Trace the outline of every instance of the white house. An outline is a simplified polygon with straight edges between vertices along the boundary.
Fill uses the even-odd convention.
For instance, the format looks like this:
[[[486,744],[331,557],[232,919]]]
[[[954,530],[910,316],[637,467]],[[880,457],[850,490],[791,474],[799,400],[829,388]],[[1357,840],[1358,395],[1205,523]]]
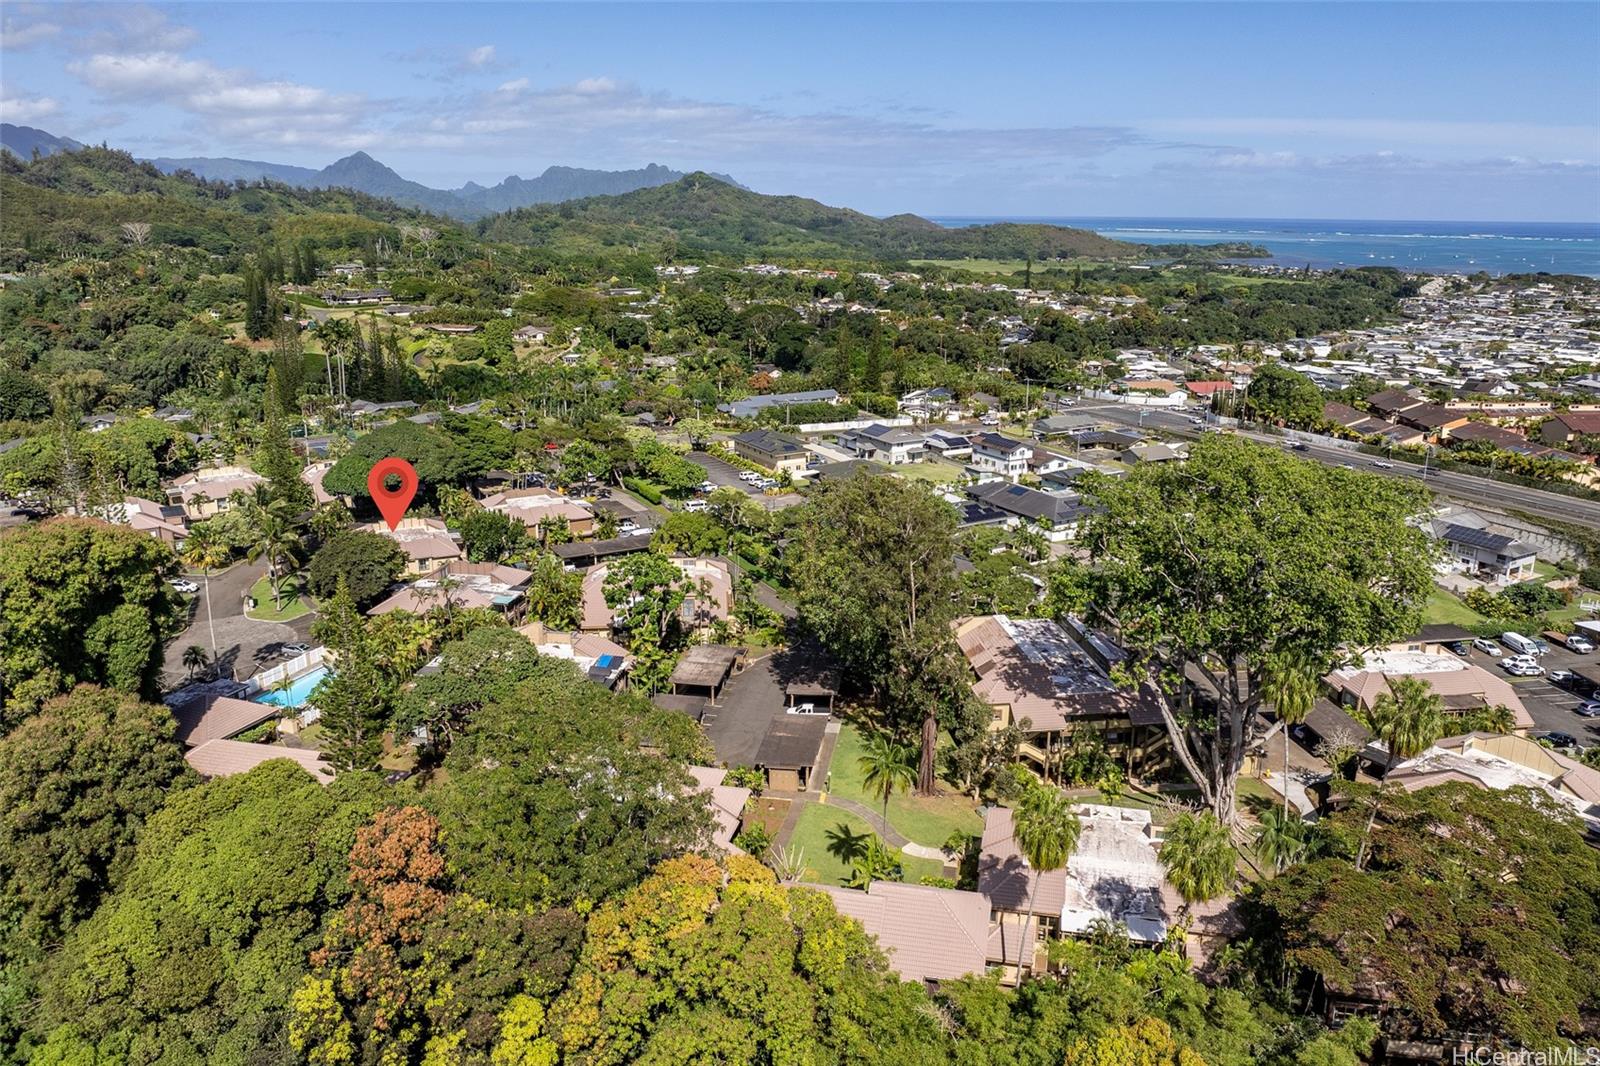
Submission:
[[[926,436],[908,429],[875,424],[840,435],[840,445],[856,457],[880,462],[890,466],[918,462],[925,457]]]
[[[972,453],[970,465],[975,471],[994,473],[1013,480],[1027,472],[1028,462],[1032,455],[1032,446],[996,433],[987,432],[971,437]]]

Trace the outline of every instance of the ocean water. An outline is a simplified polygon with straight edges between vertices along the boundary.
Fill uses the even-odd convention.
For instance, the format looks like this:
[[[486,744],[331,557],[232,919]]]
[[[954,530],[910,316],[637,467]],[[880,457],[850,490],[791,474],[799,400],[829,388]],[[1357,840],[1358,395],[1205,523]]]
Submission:
[[[1338,220],[1014,217],[933,217],[933,221],[952,227],[998,222],[1038,222],[1089,229],[1109,238],[1145,244],[1246,242],[1263,246],[1274,254],[1270,262],[1293,267],[1384,266],[1439,273],[1512,273],[1545,272],[1600,277],[1600,223],[1540,223]]]

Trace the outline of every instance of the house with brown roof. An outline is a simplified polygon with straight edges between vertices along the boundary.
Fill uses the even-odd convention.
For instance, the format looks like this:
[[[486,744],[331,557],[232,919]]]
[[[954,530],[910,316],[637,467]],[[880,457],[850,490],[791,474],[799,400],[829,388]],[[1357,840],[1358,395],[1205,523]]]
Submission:
[[[1427,403],[1426,398],[1401,390],[1389,389],[1367,396],[1365,401],[1370,409],[1384,418],[1393,419],[1403,412]]]
[[[265,478],[246,467],[234,465],[199,470],[178,478],[166,487],[169,503],[180,504],[191,520],[209,517],[228,509],[231,504],[231,497],[235,492],[251,493],[257,485],[265,484]]]
[[[1425,683],[1442,700],[1446,714],[1462,715],[1486,708],[1504,706],[1511,712],[1517,730],[1531,729],[1534,721],[1516,691],[1505,679],[1453,654],[1436,650],[1432,646],[1416,647],[1410,641],[1367,653],[1355,662],[1327,674],[1324,680],[1340,707],[1370,710],[1380,696],[1389,691],[1391,678],[1412,677]]]
[[[109,516],[112,520],[141,532],[147,533],[173,548],[181,547],[188,534],[187,520],[183,507],[176,505],[163,505],[134,496],[125,496],[121,504],[112,506]]]
[[[309,773],[321,784],[328,784],[334,777],[333,770],[324,763],[320,751],[217,738],[210,740],[185,752],[185,760],[198,774],[207,779],[246,773],[267,762],[282,759],[293,762]]]
[[[990,909],[988,901],[978,892],[876,880],[865,891],[833,885],[805,886],[826,892],[840,913],[856,920],[886,954],[893,969],[906,981],[917,981],[936,987],[941,982],[986,972]]]
[[[601,634],[550,630],[542,622],[534,621],[518,628],[517,632],[532,643],[540,654],[573,662],[589,680],[616,691],[625,687],[629,662],[626,649]]]
[[[744,809],[752,794],[751,789],[723,784],[727,771],[721,768],[701,766],[688,766],[688,771],[695,782],[695,789],[706,796],[712,813],[715,826],[711,844],[725,854],[745,854],[733,841],[740,830]]]
[[[243,684],[227,680],[219,680],[199,685],[192,685],[167,696],[164,700],[175,718],[175,737],[188,747],[198,747],[212,740],[231,738],[272,719],[281,713],[281,708],[271,703],[257,703],[240,697],[248,691]]]
[[[1025,735],[1018,752],[1024,766],[1044,778],[1060,753],[1083,734],[1093,734],[1131,770],[1148,765],[1167,751],[1167,736],[1155,694],[1145,687],[1135,691],[1117,687],[1109,672],[1126,654],[1106,636],[1077,623],[1072,630],[1051,619],[1013,619],[1005,615],[987,615],[959,620],[954,628],[957,642],[975,676],[971,689],[991,710],[990,728],[996,731],[1017,723]]]
[[[1557,413],[1540,425],[1540,440],[1549,445],[1559,447],[1573,443],[1585,436],[1600,436],[1600,411],[1570,411]]]
[[[531,533],[537,533],[541,522],[547,520],[564,519],[574,536],[583,537],[593,532],[594,516],[591,508],[585,502],[545,489],[533,488],[498,492],[485,497],[481,501],[484,508],[520,520]]]
[[[430,573],[448,563],[461,560],[463,556],[459,545],[443,519],[420,517],[403,518],[392,531],[385,522],[376,522],[357,527],[364,531],[375,533],[395,541],[407,556],[407,573],[415,577]]]
[[[1424,432],[1437,435],[1442,439],[1448,438],[1451,432],[1470,423],[1466,412],[1451,410],[1440,405],[1431,403],[1425,403],[1403,410],[1398,416],[1399,422]]]

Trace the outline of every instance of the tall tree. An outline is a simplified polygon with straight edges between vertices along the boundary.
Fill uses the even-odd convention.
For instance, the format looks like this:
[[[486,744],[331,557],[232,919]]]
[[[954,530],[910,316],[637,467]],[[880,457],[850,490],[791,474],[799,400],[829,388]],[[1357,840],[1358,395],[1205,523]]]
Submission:
[[[265,558],[268,565],[268,579],[273,592],[276,608],[282,609],[281,592],[282,582],[294,568],[303,554],[304,544],[295,512],[290,501],[268,495],[251,501],[248,507],[254,535],[246,554],[250,562]]]
[[[260,441],[254,467],[265,478],[273,501],[283,501],[298,512],[309,508],[313,501],[310,486],[300,478],[301,464],[294,453],[283,411],[277,367],[269,367],[263,395],[263,417]]]
[[[1204,802],[1228,826],[1235,820],[1237,780],[1262,698],[1269,657],[1288,654],[1305,663],[1336,663],[1344,648],[1377,646],[1413,632],[1432,579],[1432,544],[1409,520],[1426,505],[1420,487],[1299,460],[1249,441],[1214,435],[1195,444],[1185,464],[1148,464],[1121,480],[1089,475],[1082,482],[1087,502],[1096,508],[1083,533],[1088,563],[1061,568],[1052,583],[1051,602],[1058,613],[1094,616],[1115,627],[1131,654],[1128,675],[1159,707],[1179,761],[1200,789]]]
[[[145,823],[165,802],[170,786],[186,772],[182,747],[174,738],[173,718],[165,706],[146,704],[127,694],[86,685],[46,702],[39,712],[0,740],[0,900],[0,914],[19,923],[22,935],[43,945],[89,914],[126,871]]]
[[[910,749],[883,732],[875,732],[868,737],[857,763],[863,776],[863,783],[869,792],[879,795],[882,801],[882,816],[886,833],[889,824],[887,814],[888,804],[894,792],[912,787],[916,780],[916,765]]]
[[[871,688],[884,706],[889,727],[903,738],[921,733],[917,790],[928,795],[937,789],[936,758],[940,726],[946,726],[958,746],[981,740],[988,718],[972,698],[966,666],[955,644],[951,626],[959,607],[959,584],[954,565],[955,512],[918,483],[862,475],[818,487],[798,521],[786,553],[798,595],[800,616],[861,683]]]
[[[1029,891],[1029,900],[1020,937],[1018,961],[1019,978],[1034,966],[1030,928],[1033,916],[1033,902],[1041,875],[1066,867],[1081,834],[1081,823],[1065,793],[1054,787],[1035,783],[1028,788],[1012,813],[1013,839],[1027,861],[1032,874]]]
[[[327,760],[337,771],[371,770],[382,750],[382,733],[387,724],[398,681],[394,673],[383,668],[378,650],[347,586],[341,581],[333,598],[315,624],[312,633],[336,654],[336,671],[322,682],[313,695],[329,740],[324,749]]]
[[[181,599],[167,583],[178,571],[171,549],[143,532],[90,519],[57,518],[0,534],[0,698],[0,731],[16,723],[45,699],[82,683],[98,684],[153,699],[158,695],[164,640],[178,629]]]
[[[220,529],[212,523],[202,522],[196,524],[190,531],[181,550],[181,559],[186,566],[201,570],[203,578],[204,595],[212,658],[216,659],[219,653],[215,630],[215,619],[209,592],[209,581],[212,571],[227,564],[232,559],[232,549],[223,537]]]

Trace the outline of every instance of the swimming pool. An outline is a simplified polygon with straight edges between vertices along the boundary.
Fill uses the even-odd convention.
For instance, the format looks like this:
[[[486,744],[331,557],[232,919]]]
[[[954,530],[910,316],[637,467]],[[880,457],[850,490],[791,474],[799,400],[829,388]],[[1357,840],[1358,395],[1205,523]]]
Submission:
[[[329,673],[327,666],[319,666],[314,670],[295,679],[286,690],[280,691],[271,690],[263,692],[254,697],[254,702],[290,708],[300,707],[306,703],[314,690]]]

